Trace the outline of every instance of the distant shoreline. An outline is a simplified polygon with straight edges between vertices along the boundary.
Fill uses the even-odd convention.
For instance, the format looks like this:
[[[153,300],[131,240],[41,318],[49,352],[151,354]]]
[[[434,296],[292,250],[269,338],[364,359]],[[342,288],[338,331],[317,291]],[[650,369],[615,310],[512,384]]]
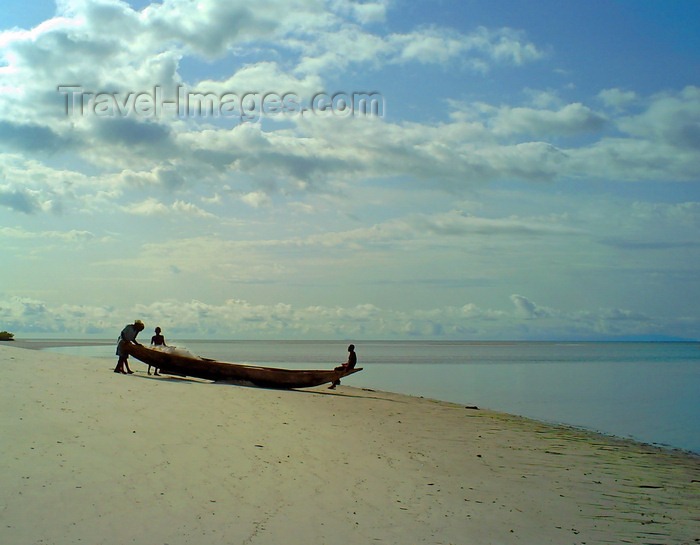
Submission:
[[[15,339],[8,342],[10,346],[21,348],[39,350],[46,348],[57,347],[84,346],[107,346],[112,344],[116,344],[116,341],[98,341],[75,339],[47,339],[25,340],[19,340]]]
[[[463,344],[476,346],[481,345],[556,344],[661,344],[700,344],[700,340],[680,338],[663,338],[631,339],[627,338],[594,340],[588,339],[516,340],[460,340],[438,339],[315,339],[216,339],[182,338],[180,342],[233,342],[307,343],[324,343],[353,342],[366,344],[373,343],[412,343]],[[62,339],[41,338],[31,339],[24,338],[1,341],[10,343],[14,346],[33,349],[40,349],[50,347],[77,346],[102,346],[116,344],[116,335],[114,339],[82,339],[78,338]]]

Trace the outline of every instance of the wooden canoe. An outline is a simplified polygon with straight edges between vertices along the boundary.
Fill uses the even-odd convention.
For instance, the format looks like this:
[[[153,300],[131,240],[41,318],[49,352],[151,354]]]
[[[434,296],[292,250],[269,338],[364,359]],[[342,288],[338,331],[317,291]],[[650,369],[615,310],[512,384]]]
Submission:
[[[180,376],[190,376],[215,381],[229,381],[249,383],[261,387],[287,389],[312,387],[335,381],[361,370],[363,368],[324,370],[294,370],[221,362],[210,359],[190,357],[160,349],[153,349],[140,345],[129,343],[124,343],[124,350],[142,362],[157,368],[163,373]]]

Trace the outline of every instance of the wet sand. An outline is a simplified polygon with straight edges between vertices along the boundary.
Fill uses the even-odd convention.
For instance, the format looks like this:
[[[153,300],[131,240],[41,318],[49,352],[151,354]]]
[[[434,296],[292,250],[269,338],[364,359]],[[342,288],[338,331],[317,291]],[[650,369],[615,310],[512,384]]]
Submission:
[[[15,343],[1,343],[0,352],[3,392],[0,398],[0,543],[17,544],[282,544],[489,544],[696,543],[700,538],[700,458],[693,455],[461,405],[356,388],[344,384],[332,392],[323,387],[300,391],[278,391],[145,374],[146,366],[132,360],[133,376],[113,374],[114,362],[24,349]]]

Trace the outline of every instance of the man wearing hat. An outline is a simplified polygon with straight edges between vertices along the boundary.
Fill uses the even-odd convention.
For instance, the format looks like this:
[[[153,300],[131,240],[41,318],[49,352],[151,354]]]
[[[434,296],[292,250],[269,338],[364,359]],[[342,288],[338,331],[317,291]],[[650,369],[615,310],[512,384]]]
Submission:
[[[129,374],[133,374],[133,371],[129,368],[128,361],[128,354],[124,349],[123,345],[130,342],[135,344],[140,345],[136,340],[138,333],[144,330],[145,326],[141,320],[135,320],[135,322],[126,326],[122,331],[120,335],[116,351],[116,355],[119,356],[117,365],[114,370],[115,373]]]

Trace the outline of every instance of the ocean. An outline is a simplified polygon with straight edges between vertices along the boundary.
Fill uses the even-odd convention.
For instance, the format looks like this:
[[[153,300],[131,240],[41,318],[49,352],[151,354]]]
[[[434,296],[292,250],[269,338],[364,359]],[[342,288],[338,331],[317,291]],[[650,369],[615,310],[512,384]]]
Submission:
[[[643,442],[700,452],[700,343],[672,342],[457,342],[422,341],[355,341],[359,367],[365,370],[342,380],[348,385],[420,396],[512,413],[548,422],[572,425]],[[291,368],[329,368],[347,359],[347,341],[213,341],[168,339],[168,344],[184,348],[200,356],[238,363],[249,363]],[[114,345],[58,347],[46,349],[57,352],[114,359]]]

